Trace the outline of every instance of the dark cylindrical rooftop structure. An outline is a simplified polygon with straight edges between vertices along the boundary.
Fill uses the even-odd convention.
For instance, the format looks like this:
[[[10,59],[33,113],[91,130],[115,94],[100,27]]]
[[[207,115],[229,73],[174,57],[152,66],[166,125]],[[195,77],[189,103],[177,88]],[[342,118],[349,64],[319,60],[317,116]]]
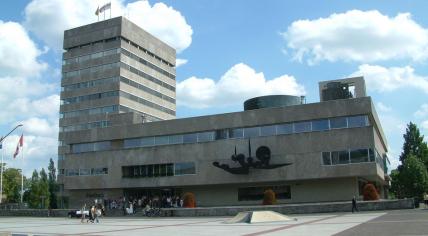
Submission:
[[[244,102],[244,110],[251,110],[263,108],[280,107],[281,107],[304,104],[305,97],[303,96],[280,95],[279,95],[270,95],[266,96],[262,96],[249,99]]]

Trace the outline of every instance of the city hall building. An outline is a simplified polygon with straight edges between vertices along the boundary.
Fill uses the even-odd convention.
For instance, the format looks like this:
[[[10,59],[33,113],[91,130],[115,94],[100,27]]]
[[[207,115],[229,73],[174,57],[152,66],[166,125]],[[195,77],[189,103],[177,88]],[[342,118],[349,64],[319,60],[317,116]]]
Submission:
[[[295,203],[341,201],[349,201],[354,196],[361,196],[364,184],[370,182],[375,184],[382,198],[386,198],[389,181],[387,173],[387,143],[371,98],[366,93],[364,79],[360,77],[329,81],[319,82],[320,102],[306,104],[304,97],[281,95],[264,96],[250,99],[245,102],[243,111],[205,116],[176,119],[175,68],[175,50],[123,17],[119,17],[64,31],[63,72],[61,98],[58,167],[59,171],[60,195],[70,207],[78,207],[84,202],[91,202],[95,199],[117,199],[124,196],[131,197],[162,195],[178,195],[188,192],[194,192],[198,206],[261,205],[264,190],[269,188],[275,191],[278,203]]]

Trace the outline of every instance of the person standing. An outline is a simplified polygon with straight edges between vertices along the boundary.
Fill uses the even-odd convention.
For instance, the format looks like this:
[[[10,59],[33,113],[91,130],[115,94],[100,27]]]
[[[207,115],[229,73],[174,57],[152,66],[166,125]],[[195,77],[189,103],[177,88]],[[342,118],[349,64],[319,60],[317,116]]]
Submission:
[[[81,211],[81,223],[84,223],[85,217],[86,203],[82,206]]]
[[[357,197],[353,196],[352,201],[352,213],[354,213],[354,209],[356,211],[358,211],[356,198]]]

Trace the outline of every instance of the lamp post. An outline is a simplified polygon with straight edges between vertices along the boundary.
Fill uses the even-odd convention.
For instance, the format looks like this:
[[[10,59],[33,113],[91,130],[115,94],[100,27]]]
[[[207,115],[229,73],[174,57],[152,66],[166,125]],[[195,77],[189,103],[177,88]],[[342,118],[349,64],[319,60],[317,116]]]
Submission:
[[[19,127],[23,126],[24,125],[20,124],[18,125],[12,129],[9,133],[4,136],[0,138],[1,156],[1,160],[0,177],[0,204],[2,203],[3,195],[3,173],[4,169],[3,154],[3,149],[2,145],[5,138],[7,137],[15,130]]]

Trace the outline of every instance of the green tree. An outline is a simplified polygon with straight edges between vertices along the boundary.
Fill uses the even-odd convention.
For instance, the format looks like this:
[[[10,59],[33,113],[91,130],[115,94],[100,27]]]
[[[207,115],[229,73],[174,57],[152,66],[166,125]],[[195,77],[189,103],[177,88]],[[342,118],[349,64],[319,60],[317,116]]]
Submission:
[[[413,155],[409,155],[404,162],[403,168],[399,174],[399,179],[404,197],[415,197],[418,202],[423,198],[424,191],[425,193],[428,189],[428,173],[426,168],[423,162],[419,159]]]
[[[30,182],[30,184],[28,192],[28,203],[31,209],[32,208],[38,208],[40,200],[39,195],[40,190],[39,189],[39,175],[37,171],[35,170],[34,169]]]
[[[410,122],[407,127],[406,129],[406,133],[403,135],[404,139],[403,150],[400,156],[401,166],[398,166],[400,170],[402,165],[404,165],[405,160],[410,156],[408,155],[413,155],[424,163],[425,167],[428,168],[428,149],[427,144],[424,140],[424,136],[420,134],[420,132],[415,123]]]
[[[41,208],[47,208],[49,205],[49,186],[47,173],[45,171],[43,167],[42,170],[40,172],[39,191],[40,205]]]
[[[6,202],[11,203],[18,203],[20,202],[21,180],[22,177],[19,169],[13,168],[8,168],[4,170],[3,175],[3,192],[6,196]]]
[[[392,170],[390,175],[391,181],[391,188],[390,190],[396,198],[401,199],[399,198],[404,198],[404,194],[403,192],[404,186],[402,185],[402,181],[400,180],[401,174],[400,176],[400,171],[397,170],[399,169],[394,169],[396,170]]]
[[[57,197],[56,193],[58,189],[57,181],[56,176],[56,169],[53,161],[51,157],[48,168],[49,175],[48,173],[49,192],[49,208],[54,209],[58,208],[57,207]]]

